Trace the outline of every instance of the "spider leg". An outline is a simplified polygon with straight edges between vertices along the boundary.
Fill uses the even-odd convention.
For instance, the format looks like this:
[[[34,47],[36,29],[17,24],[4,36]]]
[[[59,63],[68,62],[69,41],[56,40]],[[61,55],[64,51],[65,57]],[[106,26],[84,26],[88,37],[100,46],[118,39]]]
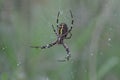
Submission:
[[[53,46],[58,42],[56,41],[54,42],[53,42],[44,46],[41,47],[41,49],[44,49],[49,48]]]
[[[71,24],[72,26],[74,22],[73,17],[72,11],[70,9],[71,18],[72,18]]]
[[[52,26],[53,30],[56,35],[57,37],[58,35],[53,25]]]
[[[56,41],[54,42],[53,42],[44,46],[29,46],[32,48],[39,48],[44,49],[49,48],[53,46],[58,42]]]
[[[59,11],[58,13],[56,22],[57,24],[57,29],[59,25],[59,18],[58,20],[60,13]]]
[[[71,24],[71,28],[69,29],[69,33],[71,31],[74,23],[72,11],[70,10],[71,17],[72,19]]]
[[[72,36],[71,32],[69,32],[70,34],[70,36],[65,38],[66,39],[70,39]]]
[[[67,53],[67,54],[65,58],[68,60],[69,60],[71,56],[68,46],[64,43],[63,42],[63,47],[66,49]]]

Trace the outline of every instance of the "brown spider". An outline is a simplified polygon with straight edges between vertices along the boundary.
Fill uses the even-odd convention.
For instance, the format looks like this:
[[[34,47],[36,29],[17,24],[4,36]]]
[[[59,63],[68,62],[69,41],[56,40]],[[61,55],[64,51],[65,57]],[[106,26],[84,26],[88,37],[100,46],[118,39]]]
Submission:
[[[59,18],[58,20],[60,13],[59,11],[58,13],[56,22],[57,24],[57,32],[55,29],[53,25],[52,26],[53,30],[57,37],[57,40],[51,43],[44,46],[30,46],[33,48],[39,48],[44,49],[49,48],[55,45],[56,44],[62,44],[65,49],[66,49],[67,53],[66,57],[64,57],[68,60],[69,60],[71,56],[68,46],[64,43],[64,39],[70,39],[72,35],[71,32],[73,25],[74,22],[73,17],[71,10],[70,9],[71,19],[72,17],[71,26],[69,30],[66,23],[63,23],[59,24]],[[70,36],[66,36],[69,34],[70,34]]]

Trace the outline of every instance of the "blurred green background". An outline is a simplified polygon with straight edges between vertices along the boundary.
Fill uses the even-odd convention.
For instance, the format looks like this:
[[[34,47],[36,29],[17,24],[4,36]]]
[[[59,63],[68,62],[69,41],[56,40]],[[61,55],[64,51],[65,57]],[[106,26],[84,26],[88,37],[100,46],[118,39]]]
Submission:
[[[120,80],[120,42],[120,0],[0,0],[0,80]],[[65,22],[70,28],[71,19],[70,15],[69,10],[71,10],[73,14],[74,18],[74,24],[72,32],[72,38],[68,40],[65,40],[70,49],[71,55],[71,60],[66,62],[58,62],[59,59],[64,59],[66,52],[62,45],[57,45],[51,48],[43,50],[30,48],[29,46],[41,46],[49,43],[56,40],[56,37],[52,29],[52,24],[56,27],[56,19],[58,11],[60,11],[60,15],[59,22]]]

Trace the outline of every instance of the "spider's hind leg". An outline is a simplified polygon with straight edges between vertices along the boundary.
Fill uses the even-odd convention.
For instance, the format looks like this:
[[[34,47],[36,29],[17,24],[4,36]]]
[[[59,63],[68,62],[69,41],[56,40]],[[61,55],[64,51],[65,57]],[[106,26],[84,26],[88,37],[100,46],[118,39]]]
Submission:
[[[68,46],[64,43],[63,42],[63,47],[66,49],[67,53],[66,57],[65,57],[67,60],[68,62],[71,56]]]
[[[55,45],[57,42],[55,42],[57,41],[53,42],[44,46],[29,46],[32,48],[39,48],[44,49],[49,48]]]
[[[49,48],[55,45],[57,42],[53,42],[51,43],[41,47],[41,49],[44,49]]]

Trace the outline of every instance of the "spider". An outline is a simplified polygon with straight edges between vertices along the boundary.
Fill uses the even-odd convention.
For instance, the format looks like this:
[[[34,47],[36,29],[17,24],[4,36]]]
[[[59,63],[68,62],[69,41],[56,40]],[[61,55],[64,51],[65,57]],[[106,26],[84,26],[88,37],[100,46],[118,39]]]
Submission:
[[[33,48],[39,48],[44,49],[49,48],[55,45],[55,44],[59,44],[63,45],[63,46],[66,50],[67,54],[65,58],[68,62],[71,56],[68,46],[67,46],[65,42],[64,44],[64,39],[70,39],[72,35],[71,32],[73,25],[74,22],[73,17],[71,10],[70,9],[70,14],[72,19],[71,22],[71,26],[69,30],[68,27],[66,23],[60,23],[59,25],[59,18],[60,12],[58,12],[56,23],[57,23],[57,32],[53,25],[52,26],[53,30],[57,37],[57,40],[51,43],[44,46],[30,46]],[[70,34],[70,36],[67,35]]]

